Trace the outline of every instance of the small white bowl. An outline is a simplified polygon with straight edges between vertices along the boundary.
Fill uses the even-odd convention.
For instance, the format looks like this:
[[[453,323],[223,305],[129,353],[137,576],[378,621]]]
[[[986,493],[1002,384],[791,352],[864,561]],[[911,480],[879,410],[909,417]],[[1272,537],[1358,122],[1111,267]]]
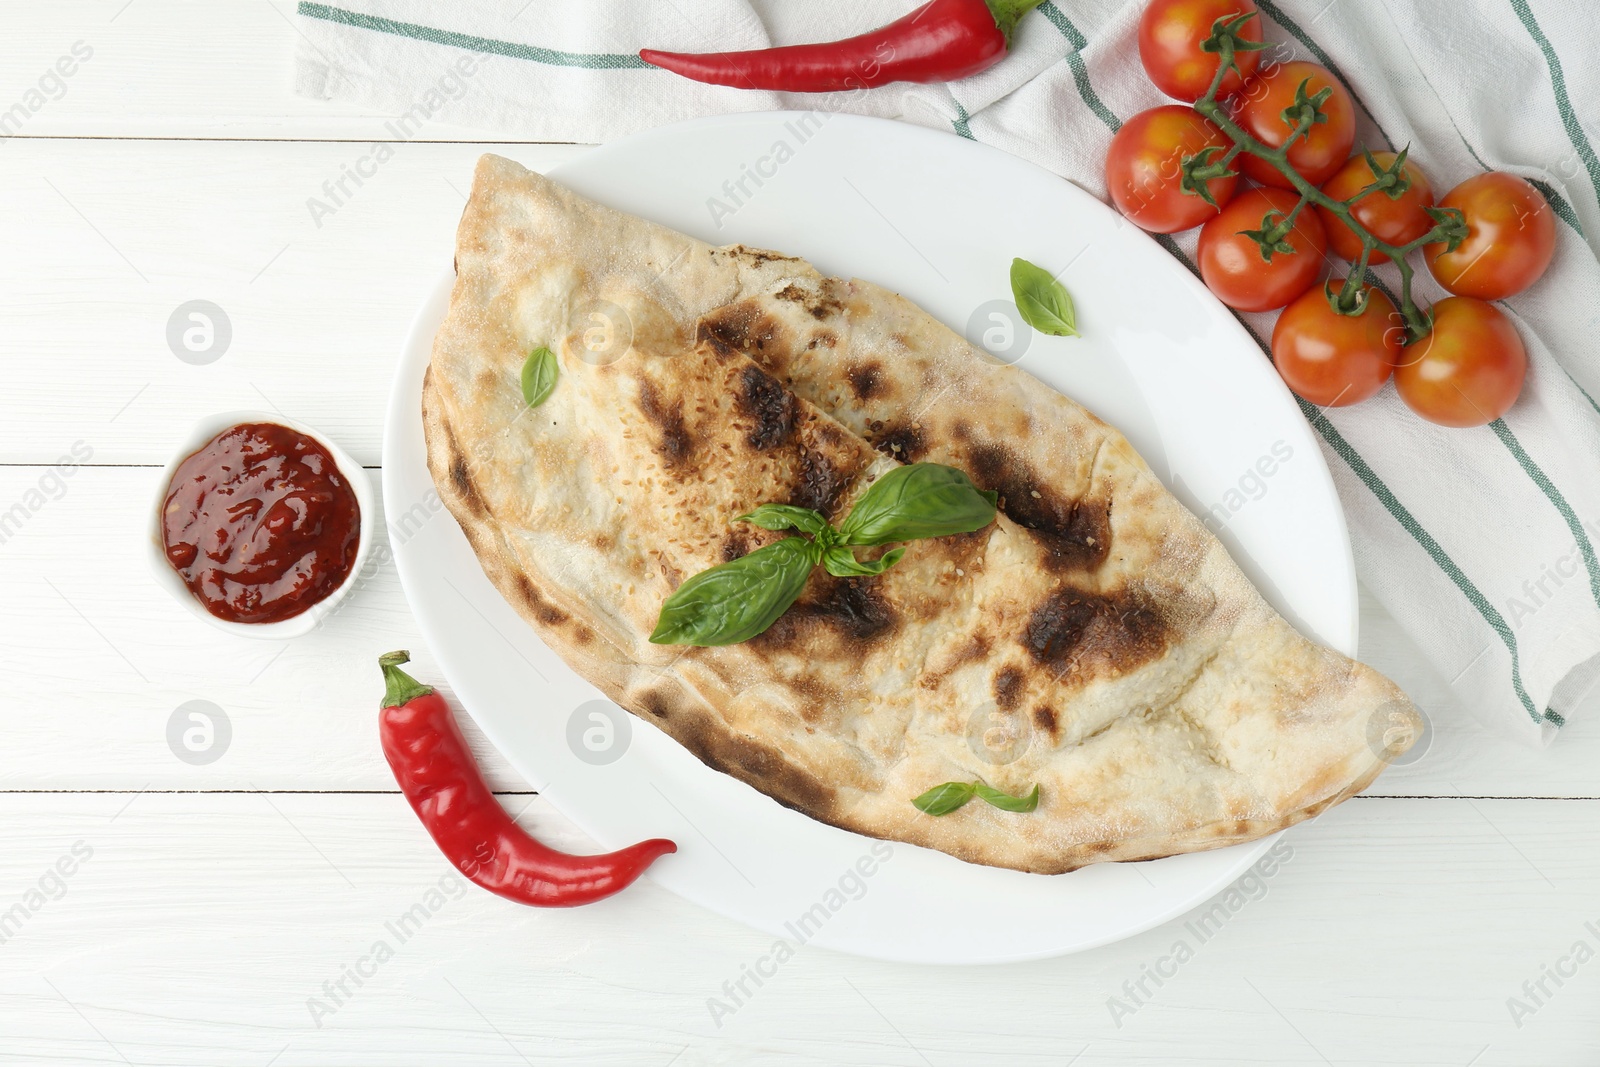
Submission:
[[[365,470],[332,441],[309,427],[277,415],[254,411],[236,411],[214,414],[198,421],[178,446],[176,453],[162,470],[150,514],[147,536],[148,560],[158,583],[196,617],[228,633],[259,639],[287,639],[301,636],[316,628],[354,586],[371,548],[376,508]],[[328,451],[356,497],[360,512],[357,553],[346,579],[327,596],[298,615],[274,623],[242,623],[224,620],[212,615],[190,591],[164,553],[163,520],[166,497],[178,466],[224,430],[241,423],[268,423],[280,425],[310,437]]]

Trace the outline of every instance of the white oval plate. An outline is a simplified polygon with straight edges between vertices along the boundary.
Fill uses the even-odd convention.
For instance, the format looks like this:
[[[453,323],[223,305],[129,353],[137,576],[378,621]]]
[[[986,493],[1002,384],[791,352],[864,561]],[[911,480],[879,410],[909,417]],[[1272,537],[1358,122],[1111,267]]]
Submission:
[[[1232,315],[1157,243],[1078,187],[1002,152],[910,124],[842,115],[781,113],[718,117],[652,131],[603,146],[551,171],[552,177],[595,200],[719,244],[741,242],[805,257],[826,273],[867,278],[897,290],[961,333],[986,301],[1009,299],[1008,266],[1019,255],[1059,273],[1076,300],[1080,339],[1033,336],[1020,365],[1120,428],[1187,505],[1204,514],[1270,601],[1303,631],[1348,654],[1356,647],[1357,603],[1353,565],[1342,512],[1312,432],[1267,360]],[[654,865],[650,877],[692,901],[785,939],[884,959],[946,963],[1021,960],[1073,952],[1124,938],[1181,914],[1230,883],[1264,852],[1271,840],[1149,862],[1099,865],[1066,875],[1040,876],[977,866],[914,845],[887,845],[812,820],[707,767],[647,722],[620,714],[632,734],[616,761],[592,766],[569,746],[569,719],[590,727],[586,705],[600,695],[544,645],[487,581],[458,526],[441,511],[428,474],[419,411],[420,384],[450,293],[446,276],[419,313],[400,363],[386,424],[383,477],[386,510],[401,579],[420,626],[461,703],[522,775],[606,849],[656,835],[674,838],[681,850]]]

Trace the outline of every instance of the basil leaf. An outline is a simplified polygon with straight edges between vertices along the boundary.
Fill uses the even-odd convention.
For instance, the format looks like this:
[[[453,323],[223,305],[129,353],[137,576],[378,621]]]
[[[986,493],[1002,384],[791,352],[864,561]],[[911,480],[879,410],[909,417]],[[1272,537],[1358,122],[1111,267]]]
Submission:
[[[1039,798],[1039,785],[1035,785],[1030,793],[1022,797],[1015,797],[987,785],[981,781],[969,782],[948,782],[937,786],[913,800],[913,804],[920,810],[930,815],[939,816],[958,809],[976,796],[995,807],[1009,812],[1026,813],[1036,810]]]
[[[731,561],[711,568],[688,579],[663,603],[657,625],[648,640],[658,644],[720,646],[746,641],[765,631],[798,597],[818,557],[811,542],[795,536],[779,541]]]
[[[860,561],[855,558],[850,548],[841,545],[824,548],[822,555],[822,564],[829,574],[838,577],[876,576],[882,574],[884,570],[898,562],[905,552],[903,547],[892,549],[876,561]]]
[[[921,811],[932,816],[942,816],[958,809],[971,800],[975,793],[974,784],[962,782],[947,782],[936,787],[913,799],[912,803]]]
[[[1039,797],[1039,787],[1036,783],[1030,793],[1022,797],[1015,797],[993,788],[981,782],[976,782],[973,786],[977,796],[992,806],[1005,811],[1023,813],[1032,812],[1037,808]]]
[[[521,371],[521,388],[526,403],[531,407],[537,407],[547,399],[555,387],[559,373],[558,361],[552,351],[546,346],[540,346],[530,353]]]
[[[918,463],[894,468],[874,482],[855,505],[839,530],[844,544],[864,547],[975,531],[988,525],[995,517],[996,492],[980,492],[961,470],[933,463]]]
[[[828,525],[827,520],[819,513],[811,509],[791,505],[763,504],[747,514],[734,518],[733,522],[750,523],[769,530],[797,529],[814,536],[820,534]]]
[[[1079,336],[1075,324],[1075,309],[1071,296],[1060,282],[1045,269],[1018,257],[1013,263],[1009,272],[1014,301],[1023,320],[1041,333],[1057,336]]]

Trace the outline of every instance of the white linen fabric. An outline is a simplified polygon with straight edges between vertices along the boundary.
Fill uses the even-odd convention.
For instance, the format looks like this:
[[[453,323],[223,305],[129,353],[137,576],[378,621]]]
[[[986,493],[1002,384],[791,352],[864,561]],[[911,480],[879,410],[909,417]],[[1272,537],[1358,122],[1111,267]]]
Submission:
[[[1526,386],[1512,412],[1489,426],[1466,430],[1437,428],[1412,415],[1390,388],[1367,404],[1324,412],[1301,405],[1318,433],[1347,513],[1360,576],[1408,632],[1468,708],[1531,742],[1550,739],[1600,676],[1600,454],[1600,260],[1600,164],[1587,129],[1600,118],[1600,7],[1580,0],[1414,0],[1257,0],[1273,59],[1306,58],[1329,66],[1357,100],[1359,143],[1375,149],[1408,146],[1439,194],[1489,168],[1533,179],[1558,215],[1556,257],[1549,274],[1528,292],[1500,304],[1517,322],[1532,359]],[[341,0],[341,5],[299,4],[298,92],[394,113],[389,128],[398,141],[422,137],[433,120],[480,127],[506,139],[594,142],[706,114],[789,108],[860,112],[939,127],[1026,158],[1104,197],[1103,163],[1111,135],[1129,115],[1167,101],[1142,73],[1135,40],[1142,0],[1048,0],[1019,23],[1008,58],[984,73],[951,85],[892,85],[869,91],[819,95],[779,94],[699,85],[642,64],[639,48],[721,51],[841,38],[886,23],[916,7],[916,0],[504,0]],[[1162,242],[1192,269],[1193,232]],[[1244,316],[1258,340],[1269,338],[1273,315]],[[1443,296],[1422,270],[1419,297]],[[1379,271],[1394,291],[1393,266]]]

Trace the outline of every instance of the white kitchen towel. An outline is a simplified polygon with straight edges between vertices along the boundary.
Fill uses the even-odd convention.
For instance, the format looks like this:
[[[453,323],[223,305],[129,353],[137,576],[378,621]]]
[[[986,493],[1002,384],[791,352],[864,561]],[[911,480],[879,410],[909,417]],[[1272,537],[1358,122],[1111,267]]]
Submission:
[[[1366,404],[1322,413],[1306,404],[1349,518],[1359,573],[1469,708],[1531,740],[1549,739],[1600,675],[1600,380],[1600,261],[1600,166],[1588,128],[1600,120],[1600,7],[1585,0],[1258,0],[1273,58],[1308,58],[1331,68],[1357,101],[1360,141],[1374,149],[1406,146],[1440,193],[1487,168],[1510,171],[1535,181],[1559,218],[1557,254],[1549,274],[1530,291],[1500,305],[1516,318],[1532,359],[1526,387],[1514,410],[1488,427],[1464,430],[1439,429],[1410,414],[1391,389]],[[415,139],[435,120],[480,127],[504,138],[593,142],[705,114],[784,108],[843,110],[901,118],[1006,149],[1104,196],[1103,162],[1110,137],[1125,118],[1166,101],[1142,73],[1135,41],[1142,0],[1048,0],[1019,24],[1010,55],[993,69],[952,85],[893,85],[865,92],[804,96],[702,86],[642,65],[635,54],[642,46],[706,52],[835,39],[885,23],[915,7],[915,0],[462,0],[342,0],[342,6],[300,3],[297,86],[301,94],[356,103],[392,115],[395,139]],[[1161,242],[1192,270],[1193,233]],[[1244,317],[1258,338],[1269,338],[1272,315]],[[1442,296],[1423,271],[1421,298]]]

